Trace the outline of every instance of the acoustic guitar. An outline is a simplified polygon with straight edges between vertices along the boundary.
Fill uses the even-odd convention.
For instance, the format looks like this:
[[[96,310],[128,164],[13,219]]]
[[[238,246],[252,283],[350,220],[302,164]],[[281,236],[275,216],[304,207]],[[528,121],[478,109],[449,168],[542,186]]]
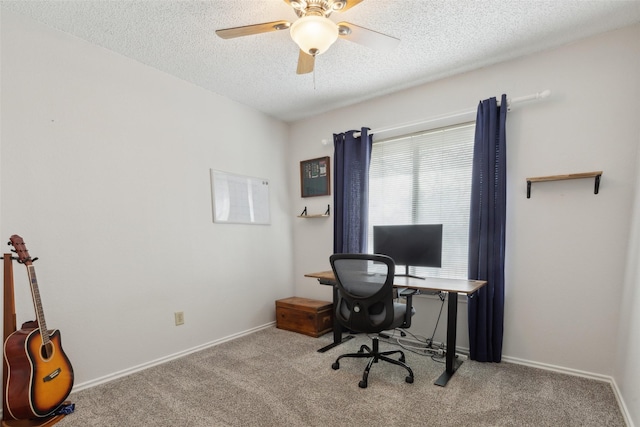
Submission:
[[[31,259],[22,238],[16,234],[9,239],[18,257],[18,262],[26,265],[37,320],[23,324],[21,329],[10,334],[4,344],[4,355],[8,371],[5,398],[6,409],[12,418],[18,420],[32,419],[52,415],[68,396],[73,386],[74,374],[69,360],[62,348],[60,331],[47,329],[35,272]]]

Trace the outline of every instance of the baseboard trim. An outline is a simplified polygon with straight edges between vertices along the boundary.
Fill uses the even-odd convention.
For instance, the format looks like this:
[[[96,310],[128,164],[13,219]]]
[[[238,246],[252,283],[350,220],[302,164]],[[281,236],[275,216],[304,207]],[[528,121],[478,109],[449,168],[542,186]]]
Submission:
[[[111,374],[78,384],[74,385],[72,394],[89,388],[121,378],[132,374],[188,355],[200,351],[259,331],[275,325],[275,321],[263,325],[221,338],[198,346],[160,358],[120,371]]]
[[[502,360],[506,362],[523,365],[556,372],[598,380],[608,382],[613,381],[612,377],[569,368],[523,359],[507,356],[503,356]]]
[[[633,427],[635,426],[631,418],[631,414],[630,414],[626,405],[622,397],[621,393],[615,380],[616,379],[612,379],[611,385],[614,391],[614,395],[615,395],[624,418],[626,423],[628,427]]]
[[[616,382],[614,378],[610,376],[602,375],[579,370],[562,367],[513,357],[503,356],[502,360],[506,362],[528,366],[549,371],[592,379],[609,383],[612,388],[613,392],[626,424],[629,427],[634,427],[633,421]]]

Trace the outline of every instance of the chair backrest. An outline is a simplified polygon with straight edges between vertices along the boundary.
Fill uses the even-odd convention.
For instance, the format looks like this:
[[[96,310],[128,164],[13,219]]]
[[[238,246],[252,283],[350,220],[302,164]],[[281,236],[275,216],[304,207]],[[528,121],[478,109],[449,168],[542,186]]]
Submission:
[[[394,321],[394,306],[393,283],[395,271],[395,264],[392,258],[384,255],[370,254],[335,254],[330,256],[330,262],[335,275],[338,293],[337,303],[335,310],[336,319],[345,327],[353,331],[371,333],[378,332],[388,329]]]

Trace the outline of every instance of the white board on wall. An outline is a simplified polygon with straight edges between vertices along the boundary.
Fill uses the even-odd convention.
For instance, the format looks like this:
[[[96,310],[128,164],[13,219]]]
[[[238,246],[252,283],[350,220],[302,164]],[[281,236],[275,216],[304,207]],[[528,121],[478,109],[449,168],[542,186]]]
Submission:
[[[269,188],[268,179],[233,174],[210,169],[213,207],[213,221],[217,223],[269,224],[270,224]]]

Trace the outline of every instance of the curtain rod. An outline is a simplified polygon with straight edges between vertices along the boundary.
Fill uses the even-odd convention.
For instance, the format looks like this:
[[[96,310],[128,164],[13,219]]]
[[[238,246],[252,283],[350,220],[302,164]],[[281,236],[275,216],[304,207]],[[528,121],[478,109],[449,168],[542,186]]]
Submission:
[[[473,120],[473,115],[477,112],[477,108],[469,109],[434,117],[428,119],[415,122],[411,122],[389,127],[369,131],[369,134],[373,134],[382,133],[399,130],[416,126],[425,125],[433,122],[451,120],[460,117],[472,116],[468,119]],[[507,107],[509,111],[515,103],[517,104],[529,101],[546,98],[551,95],[551,90],[547,89],[540,92],[524,96],[513,98],[507,98]],[[356,132],[353,136],[359,136],[360,132]],[[496,103],[500,106],[500,100]],[[323,144],[326,145],[324,141],[323,139]]]

